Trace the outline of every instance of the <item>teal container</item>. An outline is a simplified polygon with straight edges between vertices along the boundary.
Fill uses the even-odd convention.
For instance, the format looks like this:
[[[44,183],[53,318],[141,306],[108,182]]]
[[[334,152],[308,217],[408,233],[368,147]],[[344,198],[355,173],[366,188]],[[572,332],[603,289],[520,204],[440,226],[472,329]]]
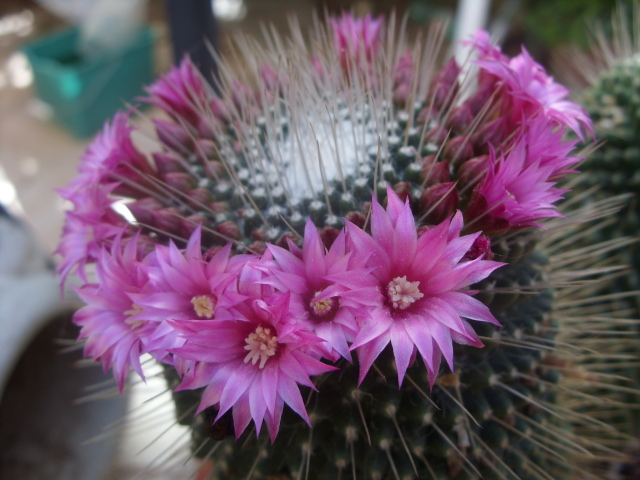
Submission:
[[[153,50],[155,36],[150,28],[142,29],[134,41],[126,48],[106,53],[99,57],[88,59],[78,57],[77,48],[79,33],[78,29],[72,28],[42,38],[21,48],[28,58],[33,70],[36,96],[52,108],[55,120],[78,137],[87,137],[96,133],[108,119],[143,92],[143,87],[152,82],[155,77]]]

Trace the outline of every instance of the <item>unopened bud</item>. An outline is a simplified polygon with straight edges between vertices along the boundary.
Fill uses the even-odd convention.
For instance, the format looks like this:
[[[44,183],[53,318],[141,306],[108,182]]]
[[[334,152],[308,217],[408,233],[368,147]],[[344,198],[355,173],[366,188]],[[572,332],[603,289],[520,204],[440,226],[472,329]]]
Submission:
[[[361,213],[353,211],[350,212],[349,212],[345,215],[345,219],[349,221],[355,225],[356,226],[362,229],[362,227],[363,229],[366,222],[366,216]]]
[[[233,239],[238,240],[241,236],[241,232],[239,226],[234,222],[229,220],[219,224],[214,227],[214,230],[224,236],[227,240]]]
[[[408,198],[411,205],[413,201],[410,191],[411,191],[411,184],[408,182],[399,182],[392,186],[393,190],[404,204]]]
[[[476,154],[489,154],[489,145],[500,145],[508,133],[505,117],[501,117],[483,124],[473,136],[472,140]]]
[[[169,233],[180,233],[181,223],[181,217],[182,215],[180,211],[177,207],[170,207],[153,212],[152,217],[152,225],[162,231]]]
[[[154,120],[153,122],[155,126],[157,135],[159,140],[172,151],[180,152],[192,145],[190,134],[183,126],[175,123],[161,120]]]
[[[453,132],[464,133],[468,131],[474,119],[475,118],[470,106],[466,103],[461,105],[454,108],[451,113],[449,117],[449,124]]]
[[[451,59],[435,77],[432,83],[431,90],[434,105],[440,109],[445,109],[449,107],[455,98],[459,89],[458,77],[461,71],[455,60]]]
[[[137,200],[127,204],[127,207],[139,223],[149,225],[153,223],[153,213],[165,207],[155,198],[142,198],[144,199]]]
[[[473,260],[479,257],[483,257],[484,260],[492,260],[494,256],[493,252],[491,250],[491,240],[488,236],[482,235],[477,237],[471,247],[464,256],[462,260]]]
[[[167,185],[173,189],[183,192],[196,188],[197,186],[195,179],[189,174],[182,172],[169,172],[169,173],[162,175],[162,179]]]
[[[454,182],[447,182],[434,185],[425,190],[421,196],[419,201],[421,210],[426,214],[425,218],[428,223],[434,224],[438,224],[448,218],[458,209],[459,203],[459,195]]]
[[[195,209],[204,209],[208,205],[213,202],[213,197],[210,191],[204,188],[198,188],[187,191],[186,193],[188,196],[187,202],[189,206]]]
[[[338,236],[340,232],[336,229],[332,227],[326,226],[319,231],[320,236],[325,248],[329,249],[333,244],[335,240]]]
[[[183,172],[184,168],[180,160],[171,153],[161,152],[154,152],[152,156],[157,168],[158,172],[162,175],[172,172]]]
[[[448,140],[444,149],[444,157],[451,160],[454,165],[473,157],[474,153],[473,145],[470,139],[467,135],[461,135]]]
[[[439,146],[440,145],[447,141],[449,134],[448,130],[444,127],[439,125],[429,130],[425,135],[425,140],[428,142],[433,143]]]
[[[430,186],[442,183],[448,182],[451,180],[450,169],[448,162],[444,161],[437,162],[437,156],[433,154],[423,158],[423,168],[420,177],[420,181],[426,186]]]
[[[458,173],[458,178],[461,188],[469,189],[473,189],[475,186],[487,173],[488,158],[487,154],[479,157],[472,158],[464,162],[460,167]]]
[[[218,158],[218,149],[215,143],[209,139],[196,139],[195,145],[195,149],[198,154],[200,158],[210,159],[214,158]]]

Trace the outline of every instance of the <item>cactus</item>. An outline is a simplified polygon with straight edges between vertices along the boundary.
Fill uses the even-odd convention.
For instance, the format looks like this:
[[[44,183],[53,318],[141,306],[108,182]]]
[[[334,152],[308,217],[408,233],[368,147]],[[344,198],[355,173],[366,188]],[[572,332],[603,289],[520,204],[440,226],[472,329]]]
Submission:
[[[478,57],[478,71],[466,77],[453,59],[438,69],[435,63],[445,29],[435,26],[426,43],[407,49],[406,35],[390,20],[344,16],[316,26],[309,48],[295,24],[289,42],[272,33],[261,43],[242,38],[237,43],[247,68],[237,73],[223,62],[216,95],[187,59],[149,88],[147,100],[167,116],[153,121],[157,140],[152,154],[143,154],[132,139],[131,112],[118,114],[90,146],[76,179],[61,194],[73,203],[59,249],[61,278],[77,273],[85,283],[77,292],[87,304],[75,316],[88,355],[112,370],[121,390],[131,369],[144,376],[139,357],[147,353],[161,364],[175,403],[177,420],[192,432],[192,455],[205,461],[211,478],[543,479],[606,478],[599,461],[626,458],[616,449],[627,438],[598,419],[599,391],[629,391],[601,372],[595,358],[607,363],[616,357],[594,352],[589,336],[614,324],[603,310],[590,308],[590,276],[611,271],[600,250],[573,250],[567,236],[577,236],[585,221],[607,216],[616,203],[608,200],[563,219],[556,206],[566,191],[555,186],[581,158],[571,154],[577,142],[564,137],[569,131],[583,139],[591,120],[525,51],[510,60],[479,31],[469,44]],[[605,404],[610,411],[624,410],[626,403],[609,395]],[[88,280],[89,267],[95,268],[97,280]]]
[[[639,334],[637,321],[640,311],[637,294],[628,294],[639,290],[640,284],[640,251],[637,247],[639,210],[637,196],[640,190],[639,152],[637,138],[640,131],[640,105],[639,100],[640,86],[638,56],[640,49],[637,27],[639,23],[638,6],[635,2],[628,5],[620,2],[612,14],[610,27],[599,22],[594,33],[595,42],[588,53],[581,52],[566,60],[563,72],[574,71],[574,79],[581,103],[591,116],[598,145],[585,159],[581,167],[585,173],[581,175],[574,191],[576,200],[588,205],[606,198],[624,198],[624,207],[609,219],[609,227],[600,229],[585,237],[591,242],[612,244],[619,243],[624,236],[634,240],[616,253],[618,263],[627,267],[618,272],[595,293],[605,309],[611,310],[619,320],[616,330],[619,338],[619,354],[635,358],[640,354]],[[640,419],[633,408],[624,415],[614,414],[607,421],[621,425],[622,430],[633,439],[628,447],[638,461],[637,440],[640,434]],[[640,378],[640,371],[635,363],[614,364],[608,370],[609,374],[632,379],[636,385]],[[618,399],[631,403],[638,401],[631,393],[626,398],[618,394]]]

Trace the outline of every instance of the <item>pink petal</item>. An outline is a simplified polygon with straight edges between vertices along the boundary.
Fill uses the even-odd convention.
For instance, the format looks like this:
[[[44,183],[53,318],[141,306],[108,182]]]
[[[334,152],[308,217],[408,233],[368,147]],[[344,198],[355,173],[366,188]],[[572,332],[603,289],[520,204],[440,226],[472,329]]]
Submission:
[[[278,380],[278,393],[285,403],[301,417],[310,426],[310,422],[306,410],[298,385],[286,376],[280,376]]]
[[[388,344],[390,340],[389,335],[385,334],[380,336],[365,344],[357,348],[357,352],[360,365],[360,369],[358,382],[358,386],[362,383],[371,366],[375,360]]]
[[[232,413],[234,425],[235,439],[237,440],[246,428],[252,418],[252,414],[249,402],[248,395],[245,394],[239,398],[233,407]],[[260,418],[260,422],[255,421],[256,427],[256,434],[259,434],[260,427],[262,422]]]
[[[488,322],[498,326],[502,326],[495,318],[487,306],[478,300],[462,292],[455,292],[451,291],[440,295],[441,299],[452,305],[461,316],[472,320]]]
[[[260,377],[260,384],[262,392],[262,401],[271,414],[275,412],[278,382],[280,365],[276,362],[270,362],[268,361],[264,368]]]
[[[407,369],[410,363],[412,357],[415,350],[415,346],[406,332],[402,321],[397,321],[391,326],[390,333],[390,338],[393,349],[394,356],[398,374],[398,386],[401,386]]]
[[[220,409],[216,418],[216,422],[229,408],[231,408],[237,401],[247,390],[253,382],[258,370],[254,365],[244,364],[240,366],[237,365],[227,380],[220,398]]]
[[[357,335],[351,348],[352,350],[363,345],[388,332],[394,320],[390,315],[387,308],[382,307],[374,309],[371,313],[371,317],[364,319],[363,325]]]

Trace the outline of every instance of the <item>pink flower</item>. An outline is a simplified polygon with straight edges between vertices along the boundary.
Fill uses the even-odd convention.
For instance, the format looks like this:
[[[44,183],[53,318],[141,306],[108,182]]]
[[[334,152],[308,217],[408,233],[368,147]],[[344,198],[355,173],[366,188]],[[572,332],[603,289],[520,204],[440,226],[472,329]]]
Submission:
[[[70,196],[65,192],[61,192],[62,196],[74,202],[75,206],[73,210],[66,213],[62,236],[55,253],[63,256],[56,270],[61,277],[61,285],[65,282],[68,275],[75,270],[83,281],[87,281],[85,271],[87,264],[94,262],[101,254],[103,247],[112,239],[121,233],[126,221],[111,208],[115,200],[109,196],[111,192],[118,184],[102,185],[93,184],[75,192]]]
[[[115,193],[128,194],[132,189],[136,192],[135,185],[148,183],[145,176],[156,174],[154,169],[144,155],[137,150],[131,137],[134,128],[128,125],[131,112],[118,112],[110,123],[106,123],[101,133],[92,141],[82,159],[79,168],[79,175],[72,180],[67,188],[61,191],[62,196],[75,203],[75,195],[83,196],[83,190],[96,184],[110,184],[119,183]]]
[[[210,94],[207,90],[206,83],[189,57],[185,57],[178,66],[174,67],[146,90],[152,96],[146,100],[162,109],[179,124],[185,121],[192,126],[197,127],[201,120],[201,112],[207,110],[207,105],[210,100]]]
[[[84,285],[76,290],[80,298],[87,304],[75,313],[73,321],[81,327],[79,338],[86,339],[84,352],[86,356],[102,363],[105,372],[111,368],[119,388],[121,392],[131,367],[144,379],[144,375],[140,363],[140,356],[146,352],[145,342],[155,328],[155,324],[147,322],[139,316],[141,310],[132,299],[132,295],[140,292],[148,282],[146,267],[142,262],[136,236],[123,247],[120,236],[116,237],[110,249],[103,248],[96,265],[97,283]]]
[[[191,236],[184,252],[180,251],[172,241],[168,247],[156,244],[152,265],[148,267],[149,282],[144,290],[130,296],[140,308],[146,321],[155,322],[158,326],[154,336],[150,338],[148,349],[157,357],[167,362],[164,354],[171,348],[176,346],[176,334],[167,322],[171,320],[232,320],[233,316],[229,309],[246,298],[237,292],[238,273],[243,264],[253,257],[248,255],[236,255],[230,258],[231,244],[227,244],[208,260],[203,259],[201,247],[201,237],[202,229],[199,225]]]
[[[469,223],[473,222],[474,229],[482,229],[487,234],[495,234],[505,229],[521,228],[531,226],[541,226],[536,222],[544,218],[561,216],[554,204],[561,199],[566,191],[555,187],[556,183],[552,179],[556,176],[558,169],[564,169],[564,158],[558,166],[552,160],[551,156],[542,155],[539,148],[534,156],[528,148],[529,144],[527,135],[525,133],[508,153],[497,156],[492,149],[490,153],[487,166],[487,174],[480,182],[473,193],[465,214]]]
[[[360,255],[347,251],[344,231],[340,233],[327,253],[315,225],[309,219],[305,227],[303,249],[298,253],[291,244],[293,252],[273,245],[267,247],[274,260],[266,268],[268,275],[263,282],[282,292],[290,292],[291,296],[290,310],[292,317],[306,329],[313,331],[325,341],[329,350],[328,357],[335,360],[341,356],[350,360],[349,345],[358,330],[357,317],[366,306],[375,304],[377,293],[371,282],[365,280],[371,273],[364,267],[367,256]]]
[[[346,71],[351,70],[354,66],[360,68],[372,60],[378,51],[380,41],[379,37],[383,19],[380,17],[375,19],[368,15],[363,18],[355,18],[349,14],[345,14],[341,17],[328,19],[333,32],[335,45],[339,55],[341,64]]]
[[[490,45],[489,37],[486,32],[479,31],[472,42],[479,54],[479,59],[475,62],[483,71],[485,75],[481,77],[481,81],[490,83],[501,82],[509,95],[501,98],[503,102],[503,113],[511,111],[516,122],[523,118],[531,118],[536,115],[541,114],[556,121],[558,125],[567,126],[583,140],[582,127],[593,134],[592,123],[584,109],[577,104],[566,99],[570,93],[567,88],[555,82],[551,76],[547,75],[545,69],[532,58],[523,46],[521,54],[511,59],[503,55],[497,47]]]
[[[177,390],[204,388],[198,412],[210,406],[217,406],[218,412],[215,422],[231,408],[236,439],[240,436],[253,418],[258,435],[265,420],[273,442],[278,432],[284,405],[288,405],[310,425],[310,422],[298,384],[314,389],[310,376],[336,370],[308,353],[309,347],[317,346],[321,340],[311,332],[301,329],[298,323],[291,320],[289,308],[289,294],[284,294],[271,303],[261,299],[247,300],[237,312],[236,320],[172,321],[185,340],[185,345],[172,351],[175,355],[194,362],[192,369],[185,374],[182,382]]]
[[[437,376],[442,355],[453,370],[453,342],[481,347],[482,343],[466,319],[499,324],[486,306],[472,297],[467,287],[485,278],[502,264],[477,258],[469,261],[463,260],[479,234],[459,236],[464,222],[459,212],[449,221],[445,221],[427,230],[418,238],[415,222],[408,201],[403,203],[390,187],[387,187],[388,205],[385,212],[374,196],[371,219],[371,237],[350,222],[346,223],[349,238],[354,250],[372,252],[369,263],[382,299],[378,306],[370,311],[370,317],[365,319],[351,347],[357,351],[360,364],[359,382],[363,380],[371,365],[387,345],[391,343],[398,373],[398,384],[402,384],[405,373],[417,350],[424,360],[432,386]]]
[[[153,338],[149,339],[148,349],[161,359],[167,350],[174,347],[175,333],[166,322],[170,320],[188,319],[201,320],[224,319],[229,320],[234,318],[229,309],[246,298],[237,292],[238,273],[242,265],[252,257],[243,255],[230,256],[231,244],[227,244],[208,261],[204,260],[201,248],[201,229],[199,225],[191,236],[184,252],[180,251],[173,242],[168,246],[156,245],[152,264],[147,271],[149,282],[144,290],[129,295],[142,311],[146,321],[155,322],[159,327]]]

